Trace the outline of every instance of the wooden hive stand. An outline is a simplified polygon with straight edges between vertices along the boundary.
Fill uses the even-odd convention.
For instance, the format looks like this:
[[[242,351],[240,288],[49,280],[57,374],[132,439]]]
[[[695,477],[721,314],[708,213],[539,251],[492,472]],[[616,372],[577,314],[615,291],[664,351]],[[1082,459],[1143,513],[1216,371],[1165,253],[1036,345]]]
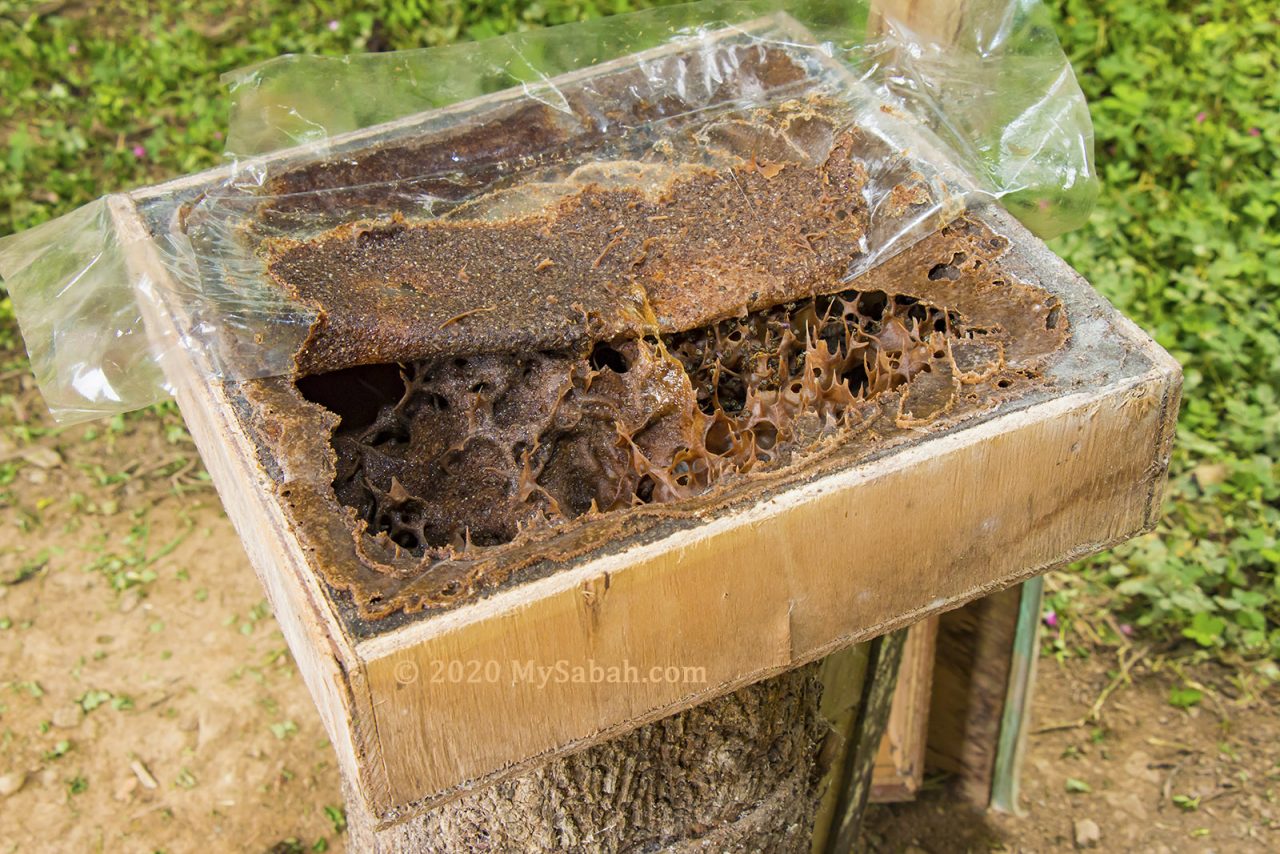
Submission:
[[[179,351],[164,365],[183,414],[263,586],[339,757],[355,851],[575,850],[851,850],[886,722],[900,736],[881,753],[882,783],[913,791],[919,784],[923,692],[891,709],[898,664],[905,656],[915,691],[929,674],[931,641],[945,658],[959,629],[945,613],[1153,528],[1159,512],[1180,390],[1179,366],[1007,213],[992,207],[974,214],[972,226],[1008,241],[1000,269],[1053,295],[1071,326],[1071,338],[1050,369],[1049,387],[944,430],[924,432],[846,466],[804,478],[755,503],[583,557],[440,614],[365,622],[324,579],[289,521],[287,437],[275,436],[246,403],[252,383],[215,381]],[[150,204],[218,184],[227,172],[213,171],[111,199],[111,211],[134,272],[162,284],[169,274],[150,241],[166,226],[147,217]],[[997,760],[965,758],[964,721],[945,723],[951,706],[929,716],[951,736],[926,735],[930,751],[959,767],[980,767],[974,800],[990,798]],[[346,138],[371,145],[412,134],[418,116]],[[179,309],[154,303],[148,325],[166,339],[185,322]],[[594,680],[593,666],[657,678]],[[971,689],[937,678],[934,700]],[[898,630],[925,621],[908,642]],[[927,271],[947,258],[921,258]]]

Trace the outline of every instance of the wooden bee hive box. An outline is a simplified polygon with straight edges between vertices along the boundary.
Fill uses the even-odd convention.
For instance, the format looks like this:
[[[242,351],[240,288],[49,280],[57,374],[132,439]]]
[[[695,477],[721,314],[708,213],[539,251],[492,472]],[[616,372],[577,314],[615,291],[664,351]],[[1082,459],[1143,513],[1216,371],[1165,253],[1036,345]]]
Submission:
[[[386,826],[507,776],[946,610],[1151,529],[1158,513],[1181,384],[1177,365],[1017,222],[995,207],[955,218],[862,278],[846,283],[830,273],[855,235],[752,231],[761,219],[735,221],[726,182],[758,210],[792,211],[808,180],[837,185],[859,150],[836,135],[828,146],[847,160],[807,163],[752,149],[720,174],[662,177],[662,190],[619,198],[608,177],[577,175],[547,201],[508,197],[457,228],[386,219],[268,248],[268,266],[282,285],[330,310],[299,360],[303,377],[211,382],[193,358],[172,357],[165,368],[187,422],[262,582],[335,747],[355,810]],[[423,140],[421,115],[359,133],[318,155],[305,148],[276,156],[278,199],[293,186],[359,186],[361,165],[475,144],[455,136]],[[169,273],[147,240],[174,226],[150,215],[156,200],[196,199],[227,177],[219,170],[113,199],[112,212],[136,270],[161,283]],[[559,292],[557,282],[614,265],[651,271],[637,311],[626,288]],[[502,94],[452,110],[494,110],[483,134],[536,133],[540,119]],[[707,291],[698,281],[722,282],[746,250],[726,235],[767,241],[752,278]],[[753,117],[799,149],[800,111]],[[180,330],[190,319],[161,300],[149,322],[158,335]],[[530,434],[519,425],[571,410],[577,420]],[[565,92],[582,80],[607,81],[616,70],[604,65],[558,81]],[[467,457],[477,434],[511,453]],[[656,413],[645,382],[678,388]],[[440,280],[438,260],[406,274],[406,259],[457,259]],[[742,385],[760,352],[769,375]],[[579,425],[613,424],[610,441]],[[340,305],[344,295],[363,293],[360,306]],[[501,422],[495,410],[525,413]],[[924,142],[910,156],[929,161]]]

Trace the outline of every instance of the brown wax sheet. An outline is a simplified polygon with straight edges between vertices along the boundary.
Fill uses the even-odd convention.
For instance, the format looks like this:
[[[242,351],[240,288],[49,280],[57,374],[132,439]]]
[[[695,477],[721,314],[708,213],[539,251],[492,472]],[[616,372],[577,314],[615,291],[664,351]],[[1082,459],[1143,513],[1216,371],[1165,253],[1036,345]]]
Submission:
[[[350,223],[307,241],[276,240],[268,244],[267,267],[273,279],[293,297],[317,309],[320,318],[298,358],[300,374],[310,374],[357,365],[517,349],[577,349],[598,340],[688,329],[833,287],[863,250],[868,227],[866,158],[887,156],[855,127],[840,126],[841,106],[821,98],[806,98],[716,121],[698,130],[700,151],[718,160],[718,164],[607,162],[585,165],[558,182],[526,184],[485,195],[443,219],[412,223],[397,215],[389,221]],[[920,176],[906,172],[879,216],[910,218],[912,209],[931,200]]]

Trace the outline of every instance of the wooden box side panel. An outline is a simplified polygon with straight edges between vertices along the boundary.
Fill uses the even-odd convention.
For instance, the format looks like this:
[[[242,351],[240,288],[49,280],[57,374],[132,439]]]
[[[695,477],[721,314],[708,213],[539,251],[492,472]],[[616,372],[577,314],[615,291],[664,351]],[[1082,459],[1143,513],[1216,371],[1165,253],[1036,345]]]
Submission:
[[[1154,482],[1164,476],[1170,397],[1176,397],[1176,373],[1160,369],[1128,382],[1042,404],[815,483],[693,532],[677,545],[661,542],[559,574],[429,622],[403,635],[362,646],[385,765],[387,801],[370,805],[378,812],[443,802],[458,793],[854,643],[929,616],[1140,532],[1149,525]],[[593,681],[591,664],[634,667],[640,681]],[[654,667],[696,668],[699,680],[647,678]],[[546,681],[516,670],[514,666],[559,668]]]

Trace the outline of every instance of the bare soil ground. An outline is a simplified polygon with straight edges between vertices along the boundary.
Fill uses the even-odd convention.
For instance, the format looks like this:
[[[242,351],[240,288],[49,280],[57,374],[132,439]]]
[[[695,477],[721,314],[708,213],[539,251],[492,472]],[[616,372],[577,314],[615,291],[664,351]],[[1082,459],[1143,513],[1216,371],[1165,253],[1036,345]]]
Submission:
[[[1273,690],[1269,697],[1252,696],[1229,669],[1209,663],[1185,669],[1176,681],[1168,663],[1139,661],[1130,669],[1131,683],[1121,679],[1101,708],[1099,721],[1076,726],[1120,673],[1116,658],[1101,654],[1062,665],[1047,657],[1040,661],[1033,712],[1032,732],[1022,770],[1020,816],[988,814],[957,807],[944,782],[929,788],[915,803],[871,808],[864,826],[864,843],[871,852],[1056,852],[1088,847],[1103,851],[1184,852],[1280,852],[1280,717]],[[1169,705],[1170,688],[1186,677],[1206,688],[1201,706],[1186,711]],[[1090,843],[1087,821],[1096,826],[1096,841]],[[1126,660],[1139,651],[1128,650]]]
[[[54,430],[24,373],[13,372],[0,380],[0,851],[337,851],[343,848],[341,797],[332,751],[234,532],[174,411]],[[940,783],[913,804],[872,809],[863,842],[871,851],[1060,851],[1074,847],[1078,820],[1096,823],[1101,851],[1280,851],[1280,712],[1234,672],[1205,663],[1182,673],[1209,689],[1201,706],[1186,712],[1169,706],[1170,665],[1142,658],[1109,695],[1098,723],[1052,728],[1031,738],[1025,766],[1022,817],[984,815],[956,807]],[[1064,666],[1043,660],[1034,714],[1040,728],[1076,721],[1090,709],[1115,675],[1117,663],[1106,651]]]
[[[19,376],[0,385],[0,480],[15,478],[0,490],[0,675],[0,851],[262,851],[291,838],[305,850],[342,850],[341,838],[326,806],[340,824],[342,803],[333,753],[240,544],[184,432],[175,429],[178,416],[141,415],[114,423],[96,422],[22,440],[12,426],[49,427],[42,403]]]

